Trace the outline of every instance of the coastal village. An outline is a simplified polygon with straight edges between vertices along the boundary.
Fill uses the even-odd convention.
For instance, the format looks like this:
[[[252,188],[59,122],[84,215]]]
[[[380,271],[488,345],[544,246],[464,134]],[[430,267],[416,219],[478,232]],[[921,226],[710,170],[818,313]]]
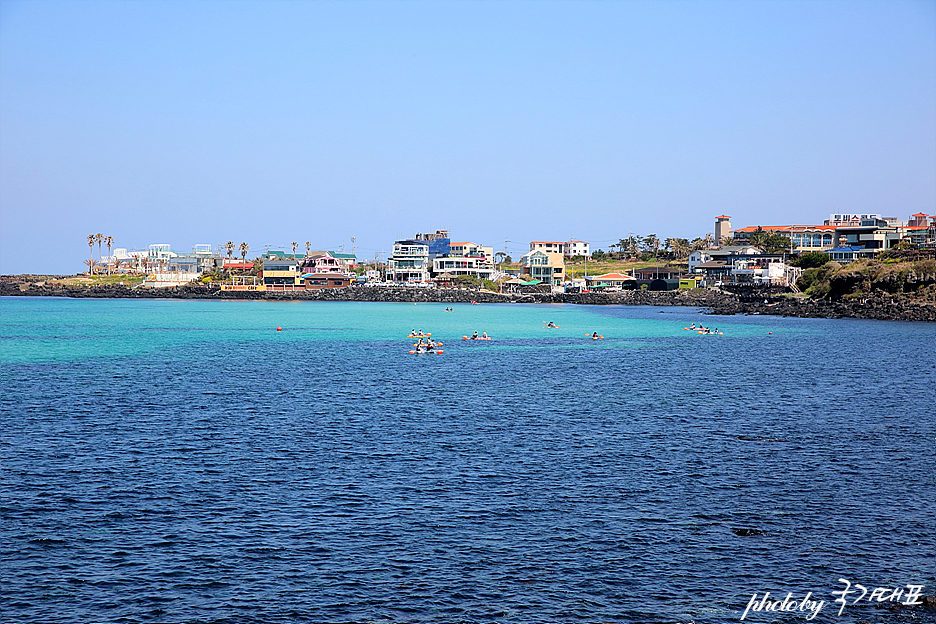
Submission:
[[[200,283],[231,291],[288,291],[344,288],[354,285],[414,287],[476,287],[503,293],[620,291],[630,289],[671,290],[745,283],[788,287],[795,292],[804,267],[821,266],[827,259],[841,264],[874,259],[888,250],[919,250],[928,258],[936,251],[936,216],[918,213],[905,220],[874,214],[832,214],[820,225],[749,226],[733,229],[730,215],[715,216],[713,232],[694,240],[631,235],[605,250],[593,249],[589,241],[535,240],[529,242],[529,250],[517,259],[482,243],[453,241],[447,230],[415,234],[414,238],[394,241],[388,260],[361,261],[356,254],[314,249],[312,242],[292,242],[288,250],[268,250],[248,261],[249,245],[229,242],[217,249],[207,244],[195,245],[190,252],[175,251],[170,244],[152,244],[144,251],[115,247],[113,238],[94,233],[86,238],[90,251],[87,274],[143,275],[142,288],[167,288]],[[642,265],[623,272],[596,272],[605,260],[643,260]]]

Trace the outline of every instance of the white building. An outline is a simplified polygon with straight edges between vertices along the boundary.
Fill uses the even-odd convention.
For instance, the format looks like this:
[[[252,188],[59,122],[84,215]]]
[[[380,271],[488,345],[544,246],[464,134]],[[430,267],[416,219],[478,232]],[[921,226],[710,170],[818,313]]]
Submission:
[[[437,279],[450,279],[462,275],[467,275],[481,279],[490,280],[494,278],[495,271],[491,257],[478,257],[468,256],[464,257],[448,256],[433,259],[432,271],[433,277]]]
[[[590,256],[590,246],[588,242],[582,241],[531,241],[530,246],[530,251],[542,251],[548,253],[556,253],[561,254],[566,258],[570,258],[574,256]]]
[[[407,242],[395,242],[392,251],[392,256],[388,260],[387,281],[394,282],[429,282],[429,244]]]

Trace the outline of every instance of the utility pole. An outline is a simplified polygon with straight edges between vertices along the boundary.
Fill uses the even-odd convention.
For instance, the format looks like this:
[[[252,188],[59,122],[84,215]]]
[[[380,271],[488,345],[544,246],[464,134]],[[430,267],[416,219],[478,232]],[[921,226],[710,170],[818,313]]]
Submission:
[[[352,243],[352,255],[354,255],[356,254],[355,247],[356,237],[352,236],[351,235],[350,239]]]

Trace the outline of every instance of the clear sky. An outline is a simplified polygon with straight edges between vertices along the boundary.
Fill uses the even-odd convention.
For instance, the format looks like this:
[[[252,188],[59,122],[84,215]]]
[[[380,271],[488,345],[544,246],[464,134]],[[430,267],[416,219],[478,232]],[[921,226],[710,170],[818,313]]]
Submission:
[[[533,240],[585,240],[602,249],[631,233],[693,238],[712,231],[715,215],[730,214],[734,226],[822,222],[831,212],[877,212],[905,219],[916,212],[936,213],[936,0],[566,1],[197,1],[0,0],[0,273],[78,273],[89,254],[86,236],[99,231],[130,250],[164,242],[185,253],[196,243],[247,242],[255,253],[310,241],[314,249],[350,250],[353,235],[359,257],[370,258],[416,232],[448,229],[455,241],[471,241],[519,256]]]

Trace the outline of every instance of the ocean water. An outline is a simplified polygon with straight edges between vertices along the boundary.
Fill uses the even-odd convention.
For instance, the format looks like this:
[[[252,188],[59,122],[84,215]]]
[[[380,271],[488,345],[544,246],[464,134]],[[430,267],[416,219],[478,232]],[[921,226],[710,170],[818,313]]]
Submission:
[[[835,601],[847,581],[874,589],[923,585],[922,595],[936,595],[936,330],[933,325],[875,321],[706,316],[691,308],[547,305],[453,305],[300,302],[71,300],[52,298],[0,298],[0,622],[642,622],[714,624],[739,621],[753,595],[826,601],[815,622],[934,622],[934,612],[851,594],[845,607]],[[445,344],[441,355],[411,355],[411,329],[429,331]],[[805,622],[809,613],[750,611],[745,622]],[[683,329],[693,322],[717,326],[722,336],[703,336]],[[492,336],[490,343],[461,340],[475,330]]]

